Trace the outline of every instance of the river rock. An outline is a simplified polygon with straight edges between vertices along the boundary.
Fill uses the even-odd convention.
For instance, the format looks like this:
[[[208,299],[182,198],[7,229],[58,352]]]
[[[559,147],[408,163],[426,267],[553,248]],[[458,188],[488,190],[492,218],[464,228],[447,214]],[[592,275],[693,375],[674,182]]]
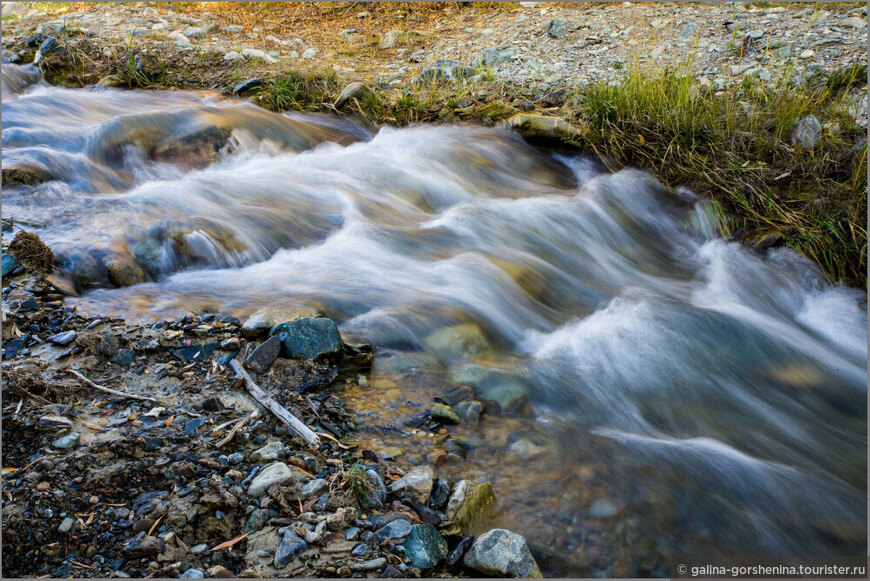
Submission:
[[[816,144],[821,136],[822,128],[820,123],[814,115],[810,115],[799,120],[796,124],[791,133],[791,145],[799,145],[805,149],[812,149]]]
[[[273,336],[256,348],[246,360],[246,365],[250,368],[259,373],[264,373],[278,356],[281,349],[281,340],[278,336]]]
[[[67,516],[62,522],[58,528],[58,531],[62,533],[67,533],[71,531],[75,523],[73,519]]]
[[[289,564],[294,558],[307,548],[307,543],[295,534],[289,531],[286,531],[281,542],[276,549],[273,564],[278,569],[282,568]]]
[[[327,485],[326,480],[322,479],[315,479],[304,483],[298,486],[299,493],[305,498],[310,498],[319,494],[326,489]]]
[[[70,419],[61,416],[53,415],[49,415],[40,417],[37,424],[38,429],[42,430],[59,431],[59,430],[72,428],[74,424]]]
[[[431,493],[428,505],[436,510],[440,510],[447,504],[452,488],[452,484],[447,478],[438,478],[435,482]]]
[[[365,498],[361,500],[361,505],[365,508],[375,508],[385,505],[387,493],[387,488],[379,474],[375,470],[369,469],[365,471],[365,476],[370,486],[370,494]]]
[[[281,442],[277,441],[273,441],[255,451],[251,455],[251,461],[256,462],[270,462],[283,458],[286,452],[286,446]]]
[[[611,518],[617,515],[619,510],[616,504],[606,499],[596,499],[590,506],[588,510],[588,517],[595,519],[604,519]]]
[[[557,38],[562,38],[566,34],[567,30],[567,22],[563,19],[554,19],[549,22],[547,28],[547,33],[550,37]]]
[[[135,358],[136,354],[135,350],[127,349],[120,349],[110,358],[110,362],[120,365],[125,366],[129,365]]]
[[[452,362],[469,362],[489,354],[492,350],[482,330],[477,324],[469,323],[443,328],[430,334],[424,341],[425,346],[443,359]]]
[[[379,48],[384,49],[388,49],[393,47],[400,39],[403,33],[399,30],[392,30],[382,35],[379,42]]]
[[[190,568],[180,575],[179,578],[190,579],[201,579],[205,578],[205,574],[202,569],[194,568]]]
[[[122,547],[121,551],[126,557],[135,559],[158,554],[163,550],[164,544],[162,540],[157,537],[146,535],[145,536],[134,538],[129,541]]]
[[[526,113],[520,113],[507,120],[509,126],[520,133],[525,137],[531,137],[564,140],[578,139],[583,135],[583,131],[562,118]]]
[[[496,499],[492,486],[489,482],[474,482],[467,480],[462,480],[454,488],[447,505],[446,514],[454,523],[465,529],[469,529],[475,520],[485,516],[491,511]]]
[[[397,542],[406,537],[411,533],[412,527],[411,523],[403,519],[397,519],[388,523],[376,531],[375,534],[379,541],[385,539],[389,539],[395,542]]]
[[[402,545],[405,550],[405,554],[413,566],[421,570],[432,568],[448,555],[448,546],[435,527],[430,524],[418,524],[412,526],[410,532]]]
[[[270,63],[275,63],[278,61],[276,59],[270,56],[262,50],[246,48],[240,51],[241,56],[247,59],[261,59],[266,61]]]
[[[476,539],[466,554],[463,561],[466,566],[490,576],[499,577],[526,578],[539,578],[543,577],[524,537],[505,529],[494,529],[485,533]]]
[[[313,47],[311,47],[302,52],[301,58],[305,59],[309,59],[313,58],[318,54],[318,50]]]
[[[335,108],[338,109],[342,108],[350,99],[360,99],[370,92],[365,83],[359,82],[355,82],[346,86],[339,95],[334,104]]]
[[[271,329],[270,336],[279,336],[281,343],[281,355],[286,358],[293,359],[315,359],[323,357],[339,355],[341,351],[341,338],[336,324],[328,318],[318,318],[306,317],[277,325]]]
[[[223,60],[229,61],[233,62],[234,61],[242,60],[245,57],[243,57],[236,51],[229,51],[224,55]]]
[[[15,258],[8,254],[4,253],[2,256],[2,276],[4,277],[8,275],[18,266],[18,262]]]
[[[190,40],[182,33],[178,31],[174,31],[167,35],[168,39],[173,41],[179,46],[190,46],[191,44]]]
[[[48,338],[52,344],[64,346],[69,344],[75,340],[76,336],[76,332],[71,330],[65,332],[59,333]]]
[[[477,398],[488,403],[486,409],[495,413],[502,411],[509,412],[518,410],[525,405],[525,398],[526,388],[519,378],[509,373],[478,365],[469,364],[459,367],[449,373],[450,382],[473,386]]]
[[[488,67],[496,67],[513,59],[513,50],[509,47],[490,47],[482,50],[472,62],[472,66],[479,67],[485,66]]]
[[[242,326],[242,334],[247,337],[254,337],[267,332],[277,325],[281,323],[292,321],[297,319],[301,316],[298,311],[287,309],[274,309],[270,307],[264,307],[251,314]]]
[[[55,440],[51,445],[56,448],[63,449],[69,448],[75,445],[79,442],[80,436],[78,432],[73,432]]]
[[[422,504],[426,504],[433,489],[434,471],[432,467],[428,466],[415,468],[393,483],[392,488],[394,494],[400,495],[405,494],[413,498]]]
[[[110,281],[117,287],[123,287],[132,286],[146,281],[146,273],[138,263],[130,256],[120,256],[114,258],[106,263],[106,271]]]
[[[423,70],[417,77],[417,81],[421,82],[437,80],[452,80],[472,77],[476,73],[475,69],[460,62],[447,59],[441,59],[435,62],[433,66]]]
[[[195,27],[191,26],[186,29],[183,34],[188,38],[202,38],[206,35],[205,30],[199,27]]]
[[[459,417],[450,406],[439,403],[433,405],[430,411],[432,418],[433,418],[444,423],[453,424],[457,424],[461,421]]]
[[[252,481],[249,487],[248,494],[255,497],[262,496],[273,484],[284,484],[289,482],[294,483],[305,477],[294,467],[293,469],[283,462],[274,462],[263,469]]]
[[[356,572],[366,572],[378,570],[386,565],[386,559],[382,557],[371,559],[371,560],[353,564],[350,567],[351,571]]]

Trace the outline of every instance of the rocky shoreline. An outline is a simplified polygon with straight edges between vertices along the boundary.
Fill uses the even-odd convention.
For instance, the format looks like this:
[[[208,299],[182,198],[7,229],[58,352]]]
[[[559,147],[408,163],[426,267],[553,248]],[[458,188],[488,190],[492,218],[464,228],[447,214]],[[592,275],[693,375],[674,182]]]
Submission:
[[[179,320],[138,327],[117,319],[83,318],[65,304],[64,295],[43,276],[28,271],[3,249],[3,484],[4,576],[101,577],[300,577],[539,576],[540,572],[523,536],[498,528],[472,537],[491,509],[497,492],[486,482],[438,478],[431,465],[413,467],[352,444],[359,420],[333,392],[344,381],[364,381],[372,359],[370,346],[343,343],[333,321],[263,308],[243,322],[233,318],[189,313]],[[252,397],[230,364],[240,361],[271,396],[317,434],[316,446],[309,445]],[[442,397],[420,418],[418,427],[440,433],[460,419]]]

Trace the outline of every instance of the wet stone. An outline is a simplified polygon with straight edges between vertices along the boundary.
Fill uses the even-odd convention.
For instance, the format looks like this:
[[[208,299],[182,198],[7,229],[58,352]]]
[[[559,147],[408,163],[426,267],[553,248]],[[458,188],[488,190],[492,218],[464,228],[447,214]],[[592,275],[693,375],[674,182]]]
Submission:
[[[386,486],[378,473],[375,470],[369,469],[365,471],[365,476],[371,487],[371,492],[366,498],[362,499],[361,505],[365,508],[376,508],[384,505],[386,500],[387,492]]]
[[[58,528],[58,531],[62,533],[67,533],[71,531],[76,521],[71,518],[67,517],[62,522]]]
[[[440,478],[435,481],[429,500],[429,506],[437,510],[443,508],[447,503],[451,490],[451,485],[450,481],[444,478]]]
[[[459,417],[450,406],[439,403],[435,403],[431,409],[432,418],[443,423],[453,424],[457,424],[461,421]]]
[[[448,555],[448,545],[438,532],[435,527],[430,524],[418,524],[412,526],[409,534],[403,544],[406,557],[410,559],[413,566],[421,570],[433,567]]]
[[[245,454],[238,452],[229,455],[228,460],[229,464],[234,465],[239,463],[245,460]]]
[[[217,396],[211,396],[202,402],[201,407],[202,410],[210,412],[217,412],[222,411],[225,407],[222,400]]]
[[[64,332],[49,337],[49,341],[54,344],[64,346],[69,344],[75,340],[76,336],[76,332],[71,330]]]
[[[239,351],[240,347],[240,339],[237,337],[233,337],[220,342],[220,349],[226,351],[234,352]]]
[[[210,343],[212,344],[195,345],[174,350],[172,354],[186,362],[196,362],[201,361],[210,356],[217,347],[217,343]]]
[[[2,275],[3,277],[7,276],[18,266],[18,262],[11,255],[3,253],[2,258]]]
[[[315,359],[328,356],[335,356],[341,352],[341,340],[339,332],[334,322],[330,319],[305,317],[292,321],[279,324],[271,329],[270,336],[279,338],[281,342],[281,355],[286,358],[293,359]]]
[[[327,484],[324,479],[314,479],[299,486],[299,493],[306,498],[310,498],[319,494],[326,489]]]
[[[246,365],[251,369],[259,373],[263,373],[274,361],[278,357],[282,344],[279,337],[273,336],[256,348],[246,360]]]
[[[75,445],[79,442],[80,437],[79,433],[73,432],[55,440],[51,445],[56,448],[63,449],[69,448]]]

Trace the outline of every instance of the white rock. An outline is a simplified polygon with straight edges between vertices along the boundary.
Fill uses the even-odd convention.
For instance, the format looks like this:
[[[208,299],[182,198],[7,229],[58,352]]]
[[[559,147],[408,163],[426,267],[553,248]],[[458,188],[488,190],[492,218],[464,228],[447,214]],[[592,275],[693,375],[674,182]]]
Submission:
[[[392,484],[393,493],[398,493],[403,492],[421,503],[425,505],[429,498],[433,487],[434,471],[430,465],[414,469]]]
[[[302,58],[307,59],[313,58],[318,52],[319,51],[315,48],[312,47],[307,49],[302,53]]]
[[[305,477],[296,469],[292,469],[286,464],[282,462],[275,462],[265,467],[254,479],[249,486],[248,493],[251,496],[262,496],[273,484],[295,483]]]
[[[264,52],[265,51],[254,49],[246,48],[241,50],[241,56],[250,59],[255,59],[257,58],[265,60],[268,62],[273,63],[278,61]]]
[[[229,61],[235,61],[243,58],[238,52],[234,51],[230,51],[224,55],[223,59]]]

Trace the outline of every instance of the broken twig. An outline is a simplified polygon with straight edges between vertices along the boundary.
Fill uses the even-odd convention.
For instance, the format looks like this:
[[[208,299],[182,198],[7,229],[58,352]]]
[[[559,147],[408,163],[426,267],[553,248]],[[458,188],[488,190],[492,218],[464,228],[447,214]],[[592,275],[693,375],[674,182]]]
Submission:
[[[230,364],[236,372],[245,382],[246,388],[257,401],[285,423],[298,435],[312,446],[317,447],[320,443],[320,439],[314,432],[258,387],[251,377],[236,360],[232,360]]]
[[[80,373],[72,369],[66,369],[67,372],[75,376],[93,388],[106,393],[122,397],[143,401],[147,401],[164,405],[164,403],[157,399],[145,396],[141,396],[127,393],[96,384]]]

